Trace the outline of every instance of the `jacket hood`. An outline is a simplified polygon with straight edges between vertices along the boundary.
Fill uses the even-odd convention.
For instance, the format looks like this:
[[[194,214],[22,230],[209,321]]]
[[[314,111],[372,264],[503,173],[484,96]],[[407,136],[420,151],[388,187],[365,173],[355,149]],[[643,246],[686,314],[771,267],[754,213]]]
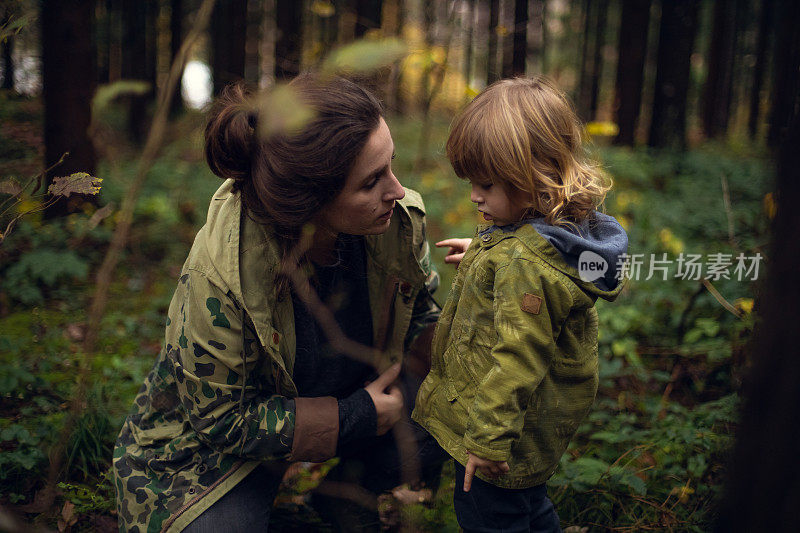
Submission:
[[[596,211],[579,225],[557,226],[546,223],[542,216],[526,221],[548,242],[558,251],[564,260],[572,269],[565,271],[584,290],[606,299],[614,299],[620,287],[620,281],[617,277],[617,270],[620,260],[628,250],[628,238],[626,232],[614,217]],[[575,271],[579,274],[576,280]]]

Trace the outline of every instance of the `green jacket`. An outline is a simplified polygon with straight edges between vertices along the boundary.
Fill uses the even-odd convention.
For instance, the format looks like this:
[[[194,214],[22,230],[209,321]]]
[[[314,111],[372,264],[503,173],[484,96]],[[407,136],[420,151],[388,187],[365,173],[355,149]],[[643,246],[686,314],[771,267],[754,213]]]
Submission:
[[[211,200],[207,221],[197,235],[183,269],[168,314],[164,347],[141,389],[119,435],[113,456],[120,531],[180,531],[262,462],[272,462],[279,469],[290,461],[325,461],[335,454],[338,432],[338,404],[335,397],[299,398],[292,377],[296,347],[292,298],[275,296],[274,278],[279,264],[279,250],[269,228],[243,215],[240,195],[232,190],[232,182],[225,182]],[[430,264],[429,249],[424,236],[424,206],[418,194],[408,189],[404,199],[398,202],[389,228],[383,235],[365,236],[367,280],[374,331],[374,346],[382,352],[374,366],[382,370],[405,355],[425,353],[423,328],[438,311],[429,294],[438,279]]]
[[[432,369],[419,391],[412,418],[425,427],[454,459],[466,465],[467,450],[489,460],[508,461],[510,472],[491,481],[478,472],[478,477],[504,488],[525,488],[541,484],[551,476],[576,429],[592,405],[598,385],[598,317],[594,304],[598,296],[613,301],[622,286],[606,292],[581,279],[577,270],[566,263],[558,251],[527,223],[513,231],[480,234],[487,226],[481,226],[461,262],[437,326],[432,347]]]

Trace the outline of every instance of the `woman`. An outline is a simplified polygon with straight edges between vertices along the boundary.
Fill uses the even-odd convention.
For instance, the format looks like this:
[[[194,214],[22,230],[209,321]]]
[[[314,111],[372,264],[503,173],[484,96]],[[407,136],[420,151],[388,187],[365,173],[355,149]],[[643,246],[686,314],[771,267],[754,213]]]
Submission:
[[[420,381],[427,372],[425,359],[439,309],[430,295],[437,283],[424,234],[424,207],[418,194],[402,187],[390,169],[394,146],[378,100],[367,91],[346,79],[302,75],[289,84],[299,100],[313,111],[313,117],[299,132],[262,138],[257,135],[259,118],[242,88],[230,87],[217,104],[206,129],[206,158],[211,169],[226,181],[211,199],[207,221],[196,237],[169,308],[164,348],[135,400],[115,446],[114,469],[121,531],[265,531],[281,475],[290,461],[323,461],[336,456],[343,457],[314,503],[322,515],[340,529],[378,528],[375,495],[409,478],[408,465],[422,465],[422,480],[435,479],[443,458],[439,447],[408,422],[407,413]],[[343,335],[365,347],[349,351],[358,358],[344,356],[330,345],[344,345],[318,322],[320,306],[306,306],[316,294],[326,304]],[[405,436],[402,455],[389,429],[402,419],[394,433]],[[293,272],[309,274],[310,285],[289,281]],[[401,360],[406,371],[396,385]]]

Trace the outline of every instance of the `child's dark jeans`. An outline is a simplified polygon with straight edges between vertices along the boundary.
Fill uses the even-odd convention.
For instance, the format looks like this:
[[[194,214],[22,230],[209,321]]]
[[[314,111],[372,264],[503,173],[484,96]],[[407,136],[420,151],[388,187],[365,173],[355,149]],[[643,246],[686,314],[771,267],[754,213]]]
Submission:
[[[557,533],[561,531],[559,519],[552,503],[548,497],[545,484],[525,489],[507,489],[501,488],[474,477],[470,492],[464,493],[463,488],[465,468],[455,461],[455,480],[454,503],[458,523],[466,533],[491,532],[515,533],[520,532],[543,533]]]

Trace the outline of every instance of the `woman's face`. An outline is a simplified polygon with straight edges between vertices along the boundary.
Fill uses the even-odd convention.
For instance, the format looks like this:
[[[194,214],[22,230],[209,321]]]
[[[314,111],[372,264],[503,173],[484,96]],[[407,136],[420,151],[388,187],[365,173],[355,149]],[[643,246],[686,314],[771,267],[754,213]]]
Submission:
[[[391,167],[394,151],[394,146],[390,132],[382,117],[378,126],[370,135],[366,144],[358,156],[342,190],[336,198],[322,210],[317,222],[335,234],[368,235],[381,234],[388,229],[396,201],[404,197],[405,191],[393,173]]]

